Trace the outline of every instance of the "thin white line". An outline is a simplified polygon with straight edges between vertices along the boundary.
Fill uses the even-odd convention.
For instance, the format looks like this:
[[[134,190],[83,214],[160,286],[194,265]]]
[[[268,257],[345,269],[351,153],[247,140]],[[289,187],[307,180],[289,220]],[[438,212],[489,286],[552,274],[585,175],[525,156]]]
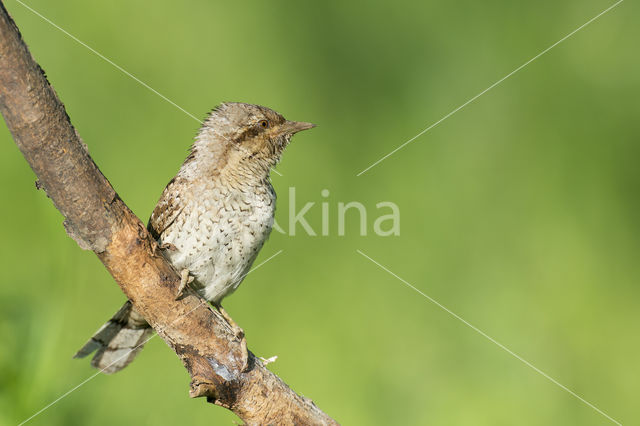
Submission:
[[[102,59],[107,62],[120,71],[134,80],[166,101],[181,111],[195,120],[199,123],[202,122],[197,117],[180,106],[129,72],[85,43],[56,24],[20,0],[14,0],[18,3],[66,35],[78,43],[83,46]]]
[[[18,426],[21,426],[28,422],[79,388],[103,372],[121,359],[129,355],[133,351],[147,343],[148,341],[157,336],[157,334],[154,334],[146,340],[133,348],[120,357],[118,358],[108,365],[68,391],[28,418],[20,423]],[[283,252],[285,250],[281,249],[270,257],[253,268],[241,277],[242,280],[249,274],[253,272]],[[198,305],[188,312],[178,317],[170,324],[163,329],[165,329],[171,326],[180,319],[183,318],[191,313],[207,302],[204,298]]]
[[[620,0],[612,5],[561,39],[544,50],[484,90],[461,105],[437,121],[378,160],[366,168],[356,175],[358,177],[389,157],[448,118],[474,101],[478,98],[492,89],[534,61],[561,43],[566,40],[585,27],[623,2],[625,0]]]
[[[571,390],[557,381],[547,374],[536,367],[532,364],[515,353],[502,344],[462,318],[458,315],[402,278],[397,275],[384,266],[367,255],[358,249],[357,252],[385,271],[387,272],[430,301],[487,339],[544,377],[581,401],[614,423],[620,425],[620,423],[592,404],[587,401]]]
[[[48,23],[99,57],[123,73],[178,109],[201,124],[202,120],[198,119],[195,115],[189,112],[141,80],[126,70],[122,67],[100,53],[67,31],[20,0],[14,0],[18,3]],[[279,171],[274,168],[271,170],[279,176],[283,176]]]
[[[86,379],[75,387],[68,391],[33,415],[20,423],[18,426],[21,426],[28,422],[35,417],[49,408],[68,395],[86,383],[94,378],[102,372],[100,370],[93,375]]]

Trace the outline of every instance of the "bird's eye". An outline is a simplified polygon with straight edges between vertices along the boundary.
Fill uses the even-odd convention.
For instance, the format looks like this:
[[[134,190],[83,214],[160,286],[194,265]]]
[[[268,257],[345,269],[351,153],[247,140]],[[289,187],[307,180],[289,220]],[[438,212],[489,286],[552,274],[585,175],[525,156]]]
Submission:
[[[268,128],[269,126],[269,122],[266,120],[260,120],[258,124],[263,128]]]

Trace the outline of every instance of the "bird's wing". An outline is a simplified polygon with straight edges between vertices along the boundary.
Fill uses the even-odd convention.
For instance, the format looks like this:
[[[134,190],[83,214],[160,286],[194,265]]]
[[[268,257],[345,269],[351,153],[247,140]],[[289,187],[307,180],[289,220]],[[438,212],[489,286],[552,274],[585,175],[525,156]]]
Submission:
[[[166,186],[157,204],[152,213],[148,223],[147,228],[155,240],[160,240],[161,235],[171,226],[180,215],[184,207],[184,200],[180,200],[180,195],[177,189],[178,184],[176,176]]]

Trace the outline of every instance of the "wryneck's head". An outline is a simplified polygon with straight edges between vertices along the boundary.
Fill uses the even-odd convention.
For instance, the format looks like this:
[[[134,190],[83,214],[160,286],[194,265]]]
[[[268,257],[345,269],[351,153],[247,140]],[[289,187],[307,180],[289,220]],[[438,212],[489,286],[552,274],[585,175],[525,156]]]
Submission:
[[[241,103],[223,103],[212,111],[204,122],[191,149],[191,153],[185,161],[180,172],[184,177],[191,178],[200,177],[217,179],[250,185],[268,180],[271,168],[279,162],[282,153],[295,133],[315,127],[313,123],[290,121],[271,109],[256,105]]]

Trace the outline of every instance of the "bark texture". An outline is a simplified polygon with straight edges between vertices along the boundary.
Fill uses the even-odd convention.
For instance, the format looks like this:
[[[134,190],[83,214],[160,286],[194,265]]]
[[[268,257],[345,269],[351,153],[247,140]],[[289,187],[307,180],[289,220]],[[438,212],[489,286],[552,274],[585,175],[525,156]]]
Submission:
[[[72,125],[63,105],[24,43],[16,25],[0,1],[0,110],[16,143],[38,178],[37,188],[44,189],[64,218],[64,226],[67,232],[82,248],[94,251],[136,308],[180,358],[191,376],[190,397],[206,397],[208,401],[231,410],[248,424],[338,424],[309,400],[297,394],[250,353],[248,370],[242,372],[241,346],[224,320],[202,299],[190,290],[181,300],[174,300],[181,278],[161,254],[142,222],[130,211],[92,160],[85,145]]]

